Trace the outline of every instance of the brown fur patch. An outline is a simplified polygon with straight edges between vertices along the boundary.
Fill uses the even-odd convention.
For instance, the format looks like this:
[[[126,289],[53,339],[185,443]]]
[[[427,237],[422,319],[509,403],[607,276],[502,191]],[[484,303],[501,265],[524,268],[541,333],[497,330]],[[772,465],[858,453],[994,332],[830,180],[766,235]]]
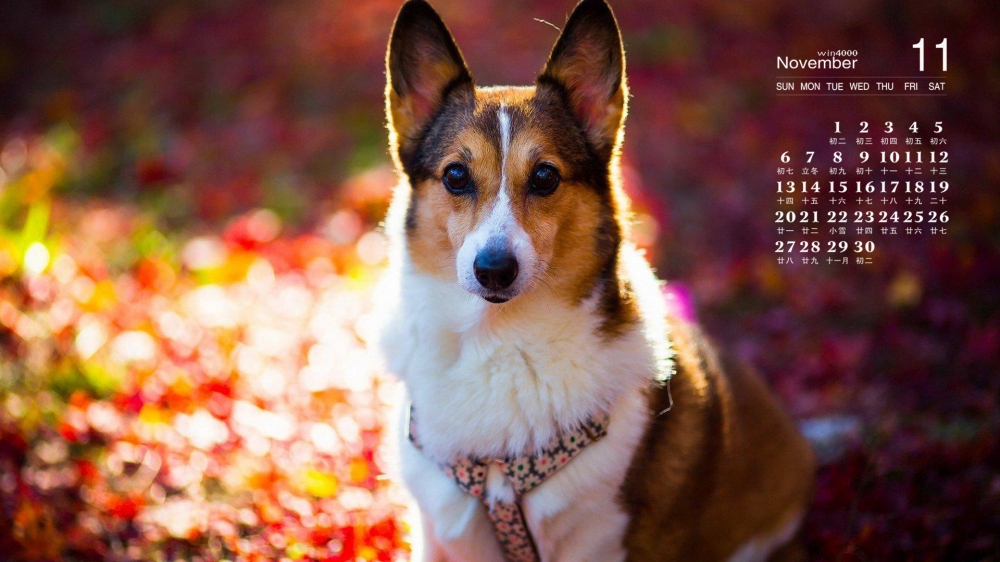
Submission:
[[[672,560],[715,561],[725,560],[751,539],[771,535],[807,507],[815,466],[809,446],[754,372],[727,361],[720,363],[693,327],[675,322],[670,331],[677,354],[678,370],[670,386],[674,406],[667,413],[654,417],[634,458],[621,491],[621,499],[631,519],[624,541],[629,561],[664,562]],[[651,390],[650,411],[661,412],[671,404],[666,387]]]

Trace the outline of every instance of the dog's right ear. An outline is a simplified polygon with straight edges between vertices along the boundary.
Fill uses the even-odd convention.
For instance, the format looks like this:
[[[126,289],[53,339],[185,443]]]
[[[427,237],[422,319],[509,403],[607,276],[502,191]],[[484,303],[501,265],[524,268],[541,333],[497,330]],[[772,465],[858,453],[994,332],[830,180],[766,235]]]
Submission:
[[[435,10],[425,0],[409,0],[401,8],[396,18],[390,38],[386,60],[387,68],[386,108],[389,127],[391,151],[399,166],[408,161],[426,127],[450,96],[473,94],[473,81],[462,56],[449,30]]]

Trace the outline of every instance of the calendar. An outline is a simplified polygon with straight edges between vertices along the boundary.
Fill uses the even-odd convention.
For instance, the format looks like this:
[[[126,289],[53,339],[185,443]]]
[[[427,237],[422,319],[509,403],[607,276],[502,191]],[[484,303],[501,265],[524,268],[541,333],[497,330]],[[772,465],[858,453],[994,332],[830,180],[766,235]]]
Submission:
[[[777,265],[847,267],[872,265],[883,248],[892,246],[895,239],[948,236],[951,217],[948,202],[957,186],[949,174],[950,160],[949,122],[929,116],[925,104],[918,104],[899,104],[893,113],[845,111],[841,119],[832,114],[820,128],[826,134],[784,151],[779,146],[774,155],[774,252]],[[794,98],[808,98],[813,104],[835,99],[838,108],[857,108],[843,98],[870,98],[907,100],[948,97],[948,40],[945,36],[931,46],[931,38],[920,38],[913,45],[912,68],[901,68],[906,74],[881,76],[864,73],[866,57],[857,50],[818,50],[812,58],[777,57],[774,94],[779,104]]]

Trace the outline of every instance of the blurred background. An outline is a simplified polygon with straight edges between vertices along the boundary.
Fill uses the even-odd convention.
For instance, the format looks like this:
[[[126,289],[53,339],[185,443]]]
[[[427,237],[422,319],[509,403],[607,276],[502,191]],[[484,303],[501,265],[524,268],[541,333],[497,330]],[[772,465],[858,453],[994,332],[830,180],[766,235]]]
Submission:
[[[0,558],[15,560],[407,560],[406,496],[383,475],[387,465],[381,444],[394,382],[370,347],[372,287],[386,256],[378,227],[395,180],[386,149],[382,102],[384,49],[398,1],[9,0],[0,6]],[[801,532],[812,560],[1000,560],[1000,446],[997,441],[1000,352],[1000,25],[992,2],[721,0],[660,2],[619,0],[613,4],[624,33],[632,98],[625,148],[625,181],[638,217],[637,238],[679,302],[723,347],[759,368],[822,449],[816,500]],[[774,250],[775,172],[782,151],[825,150],[834,122],[943,121],[951,155],[948,235],[879,237],[872,265],[778,267]],[[562,25],[572,2],[441,0],[434,3],[452,28],[479,84],[531,83],[558,32],[534,17]],[[779,98],[774,94],[776,56],[810,58],[825,48],[859,50],[858,75],[910,75],[920,37],[949,40],[948,96],[931,98]]]

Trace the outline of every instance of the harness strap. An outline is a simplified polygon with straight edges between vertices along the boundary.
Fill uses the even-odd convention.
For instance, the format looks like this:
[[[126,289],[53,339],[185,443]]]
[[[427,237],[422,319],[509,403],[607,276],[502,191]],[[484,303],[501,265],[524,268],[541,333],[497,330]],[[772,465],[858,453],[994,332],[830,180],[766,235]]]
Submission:
[[[445,474],[454,481],[463,492],[479,499],[486,507],[496,535],[508,562],[541,562],[536,545],[528,527],[523,511],[522,496],[542,483],[559,469],[567,464],[587,446],[599,440],[606,434],[609,418],[606,414],[590,417],[574,430],[559,433],[549,444],[535,453],[501,459],[485,460],[469,457],[438,464]],[[485,497],[485,484],[489,465],[497,466],[515,491],[515,502],[498,501],[490,502]],[[412,404],[409,411],[408,439],[420,450]]]

